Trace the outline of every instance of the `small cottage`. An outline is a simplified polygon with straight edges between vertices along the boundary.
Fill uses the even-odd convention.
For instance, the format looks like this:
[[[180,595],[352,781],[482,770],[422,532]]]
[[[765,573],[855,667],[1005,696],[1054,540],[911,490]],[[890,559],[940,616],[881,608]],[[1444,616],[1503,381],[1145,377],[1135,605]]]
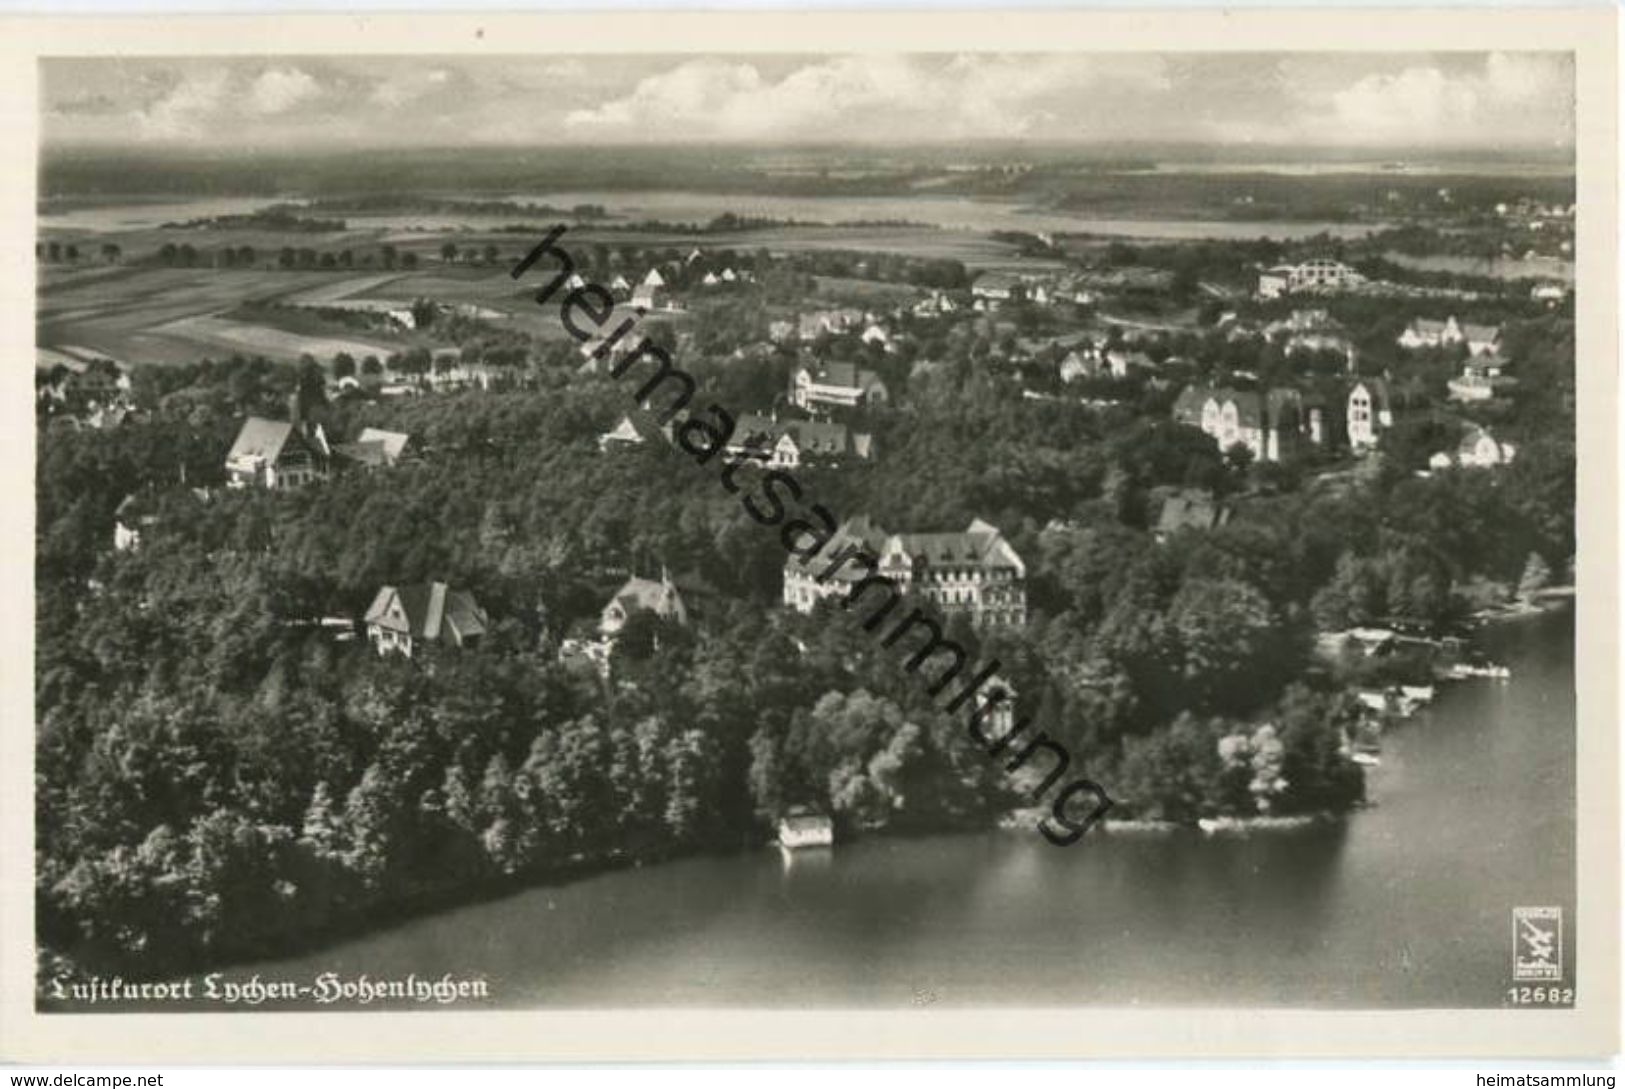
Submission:
[[[793,810],[780,820],[778,826],[778,844],[787,849],[815,848],[832,846],[834,841],[833,823],[830,817],[804,810]]]
[[[437,643],[460,647],[473,645],[487,630],[487,615],[470,593],[452,588],[440,581],[399,587],[385,586],[379,590],[364,617],[368,638],[380,654],[398,652],[410,657],[421,643]]]

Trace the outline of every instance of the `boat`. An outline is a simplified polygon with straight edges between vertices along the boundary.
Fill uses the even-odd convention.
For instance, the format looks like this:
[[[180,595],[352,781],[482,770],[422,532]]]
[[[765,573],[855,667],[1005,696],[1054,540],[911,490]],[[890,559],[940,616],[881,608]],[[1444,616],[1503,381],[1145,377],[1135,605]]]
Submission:
[[[1377,767],[1381,765],[1380,759],[1377,755],[1367,752],[1356,751],[1352,754],[1351,758],[1354,763],[1367,767]]]
[[[1400,690],[1403,699],[1417,706],[1427,705],[1433,701],[1435,694],[1435,687],[1431,685],[1401,685]]]
[[[1491,663],[1481,665],[1464,663],[1454,663],[1446,670],[1446,676],[1450,679],[1484,678],[1505,680],[1511,677],[1510,669],[1503,665]]]

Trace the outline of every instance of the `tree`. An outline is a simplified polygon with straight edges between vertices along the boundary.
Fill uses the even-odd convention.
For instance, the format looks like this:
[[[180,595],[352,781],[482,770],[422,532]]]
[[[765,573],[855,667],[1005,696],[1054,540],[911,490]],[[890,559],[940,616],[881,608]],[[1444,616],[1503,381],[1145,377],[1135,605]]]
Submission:
[[[439,312],[439,307],[431,300],[420,297],[412,302],[410,306],[415,328],[424,329],[434,324]]]
[[[334,356],[333,363],[333,375],[336,380],[352,377],[357,373],[357,363],[353,356],[347,352],[341,351]]]
[[[1169,630],[1178,648],[1185,685],[1195,707],[1241,711],[1258,702],[1260,695],[1274,690],[1290,674],[1294,664],[1286,653],[1279,618],[1264,595],[1248,584],[1232,579],[1187,581],[1168,606]]]
[[[326,374],[318,361],[307,353],[301,356],[299,364],[296,394],[303,405],[310,406],[322,404],[326,402]]]
[[[1124,756],[1116,784],[1123,803],[1142,818],[1188,823],[1215,812],[1224,781],[1224,765],[1219,752],[1219,740],[1209,726],[1187,713],[1180,715],[1170,727],[1143,738],[1131,738],[1125,742]]]
[[[441,259],[443,263],[452,263],[456,261],[459,253],[459,250],[456,244],[448,241],[443,244],[440,249]]]

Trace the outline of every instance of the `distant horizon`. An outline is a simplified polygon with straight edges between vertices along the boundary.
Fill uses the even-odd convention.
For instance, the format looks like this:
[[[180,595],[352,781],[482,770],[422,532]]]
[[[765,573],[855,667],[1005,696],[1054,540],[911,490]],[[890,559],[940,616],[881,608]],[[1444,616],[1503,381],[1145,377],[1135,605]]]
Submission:
[[[272,158],[355,155],[358,151],[403,156],[468,152],[524,155],[570,148],[602,153],[702,152],[709,150],[767,153],[852,153],[871,158],[915,158],[930,154],[944,157],[1017,149],[1032,155],[1082,155],[1108,163],[1115,158],[1131,157],[1164,160],[1177,156],[1233,162],[1288,160],[1343,162],[1426,160],[1445,162],[1486,161],[1572,163],[1575,145],[1541,146],[1329,145],[1223,141],[1035,140],[1007,137],[978,137],[954,142],[926,141],[907,142],[732,140],[607,143],[594,141],[507,143],[439,142],[435,143],[337,146],[325,143],[268,148],[251,145],[137,142],[73,143],[45,138],[40,145],[41,152],[52,155],[185,157],[208,159],[225,153]]]
[[[1310,146],[1361,156],[1401,153],[1566,154],[1575,142],[1573,56],[1565,53],[962,53],[948,54],[553,55],[485,58],[418,56],[295,57],[47,58],[40,63],[42,138],[50,148],[316,152],[396,149],[708,147],[993,148],[1004,146],[1095,149],[1181,146],[1303,153]]]

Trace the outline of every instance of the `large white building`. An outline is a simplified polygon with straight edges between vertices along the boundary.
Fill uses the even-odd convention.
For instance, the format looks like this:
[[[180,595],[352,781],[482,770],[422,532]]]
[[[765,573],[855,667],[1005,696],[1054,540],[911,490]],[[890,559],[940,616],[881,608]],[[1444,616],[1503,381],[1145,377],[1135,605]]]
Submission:
[[[1237,445],[1246,447],[1258,461],[1278,462],[1305,440],[1318,445],[1325,441],[1324,422],[1318,408],[1307,405],[1297,390],[1278,388],[1264,392],[1192,385],[1183,391],[1175,403],[1173,413],[1176,421],[1198,428],[1213,438],[1223,452]]]
[[[802,409],[812,411],[827,407],[857,408],[886,403],[889,395],[886,385],[876,372],[851,363],[835,362],[816,368],[806,366],[798,367],[791,376],[789,395],[792,403]]]
[[[740,416],[728,444],[727,453],[730,457],[760,460],[774,468],[796,468],[808,463],[837,464],[849,460],[866,460],[872,456],[872,438],[870,434],[852,431],[843,423],[812,420],[784,420],[748,413]]]
[[[891,579],[900,590],[923,597],[945,615],[966,614],[978,626],[1020,626],[1026,622],[1025,564],[996,527],[978,518],[960,533],[888,533],[864,517],[847,522],[811,559],[792,556],[785,568],[783,603],[801,612],[809,611],[822,599],[850,595],[855,584],[871,574],[863,564],[851,560],[840,564],[835,558],[859,547],[878,561],[873,573]]]
[[[1332,292],[1350,289],[1365,283],[1365,277],[1342,262],[1325,258],[1317,258],[1294,265],[1280,265],[1267,269],[1260,275],[1258,293],[1261,298],[1268,299],[1301,292]]]

